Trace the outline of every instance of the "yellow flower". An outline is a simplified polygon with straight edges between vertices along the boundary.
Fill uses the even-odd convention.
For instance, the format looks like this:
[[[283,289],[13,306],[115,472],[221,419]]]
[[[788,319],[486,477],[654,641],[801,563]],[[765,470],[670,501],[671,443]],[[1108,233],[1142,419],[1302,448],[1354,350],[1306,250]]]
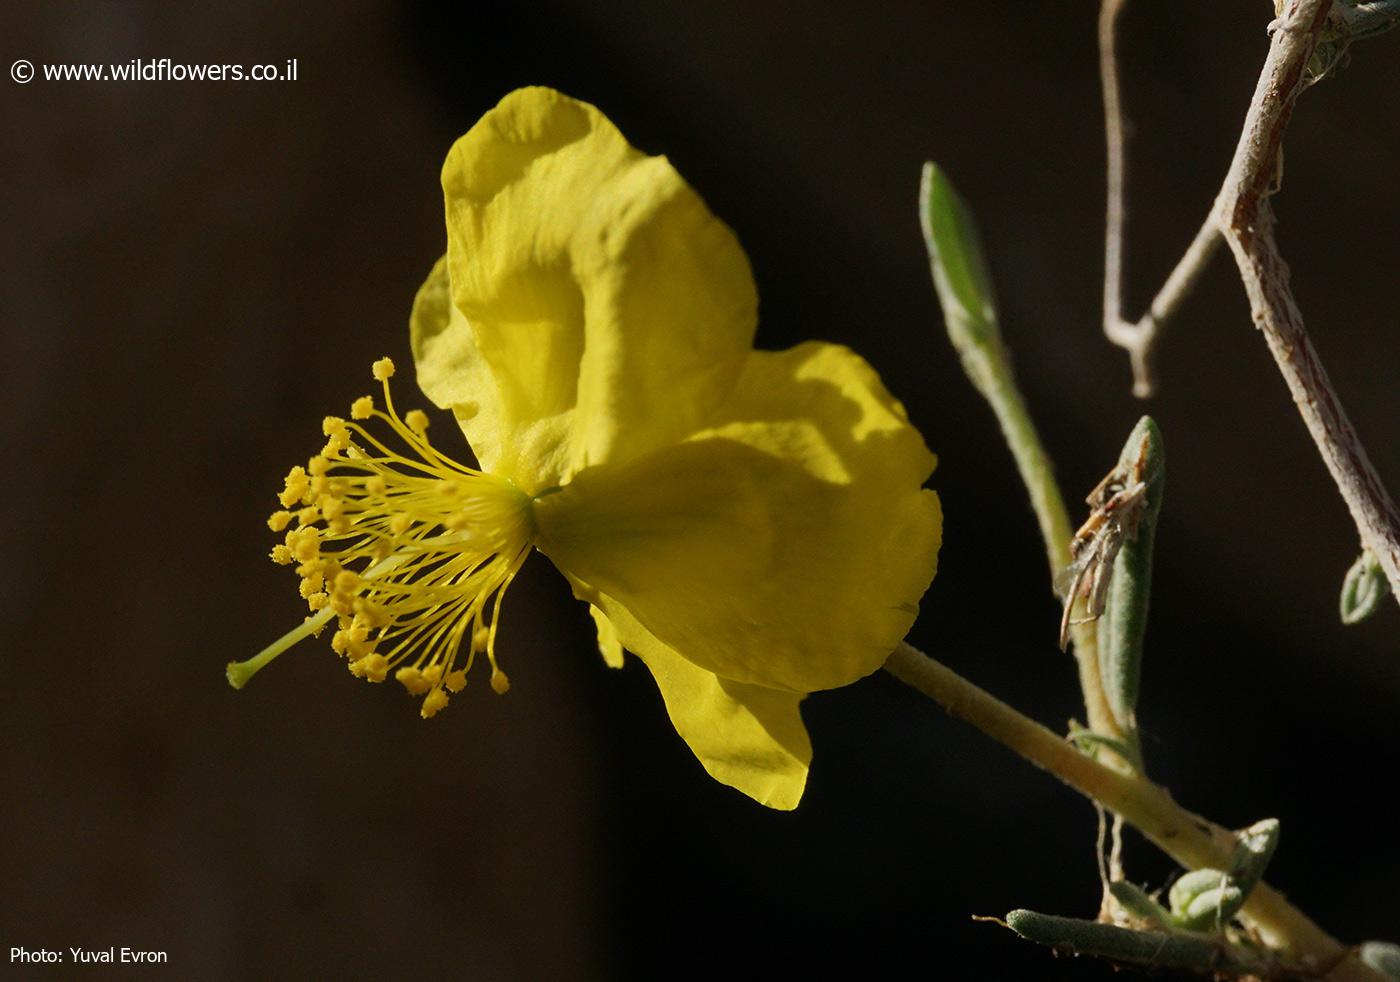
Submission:
[[[287,646],[338,619],[332,643],[357,674],[377,682],[393,674],[433,716],[463,686],[478,656],[486,658],[498,693],[508,686],[495,654],[500,597],[532,548],[548,555],[590,607],[605,662],[620,667],[625,649],[641,657],[658,683],[672,722],[710,774],[772,808],[793,808],[802,794],[812,749],[798,709],[805,693],[845,685],[876,670],[910,627],[935,568],[941,526],[937,497],[923,485],[936,461],[866,362],[844,347],[811,342],[780,353],[752,349],[758,301],[747,260],[736,240],[664,158],[638,153],[598,110],[546,88],[514,91],[455,144],[443,168],[449,246],[414,301],[412,339],[420,387],[437,405],[454,412],[481,469],[458,464],[428,444],[423,413],[397,414],[389,395],[390,362],[375,363],[385,405],[364,396],[352,406],[351,421],[328,417],[324,451],[290,473],[272,527],[287,534],[272,558],[297,566],[312,617],[255,659],[229,668],[236,686]],[[409,452],[396,451],[360,423],[371,420],[390,429]]]

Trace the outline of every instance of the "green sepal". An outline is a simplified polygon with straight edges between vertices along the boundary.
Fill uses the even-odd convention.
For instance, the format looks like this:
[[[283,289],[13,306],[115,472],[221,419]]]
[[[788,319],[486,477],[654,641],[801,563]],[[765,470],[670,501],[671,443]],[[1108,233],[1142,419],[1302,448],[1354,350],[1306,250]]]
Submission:
[[[1118,462],[1118,472],[1123,475],[1131,474],[1140,455],[1143,462],[1141,476],[1145,487],[1145,501],[1135,530],[1129,530],[1117,555],[1099,630],[1099,658],[1102,683],[1110,708],[1119,724],[1128,734],[1136,731],[1135,709],[1139,697],[1144,638],[1147,622],[1156,526],[1161,507],[1165,480],[1165,451],[1161,433],[1152,418],[1144,415],[1133,429],[1125,443]]]
[[[1214,972],[1240,973],[1259,970],[1263,967],[1259,959],[1238,948],[1222,944],[1211,938],[1161,931],[1140,931],[1094,921],[1050,915],[1027,910],[1013,910],[1006,917],[1006,924],[1021,937],[1063,952],[1101,957],[1124,963],[1207,974]]]
[[[1391,979],[1400,980],[1400,945],[1382,941],[1370,941],[1361,945],[1358,952],[1361,961]]]
[[[920,192],[920,217],[935,286],[942,308],[946,327],[955,349],[966,358],[970,349],[1000,344],[994,293],[975,221],[970,211],[940,168],[930,162],[923,167]]]
[[[1384,572],[1371,552],[1364,550],[1346,574],[1340,597],[1340,616],[1343,624],[1349,625],[1358,623],[1368,617],[1378,609],[1382,601],[1389,593],[1389,587]]]
[[[1111,894],[1124,910],[1137,919],[1160,928],[1168,928],[1175,925],[1171,914],[1146,892],[1131,882],[1123,880],[1110,882],[1108,889]]]

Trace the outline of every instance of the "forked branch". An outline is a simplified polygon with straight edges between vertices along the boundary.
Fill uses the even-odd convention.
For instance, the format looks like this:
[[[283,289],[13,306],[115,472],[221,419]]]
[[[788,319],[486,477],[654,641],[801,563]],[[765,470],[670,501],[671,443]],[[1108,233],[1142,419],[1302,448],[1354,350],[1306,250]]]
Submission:
[[[1136,394],[1151,393],[1150,353],[1160,325],[1183,298],[1222,237],[1232,250],[1249,299],[1254,322],[1261,331],[1308,429],[1354,520],[1362,546],[1374,556],[1396,597],[1400,601],[1400,514],[1370,461],[1307,334],[1274,235],[1274,217],[1268,197],[1275,191],[1283,138],[1308,65],[1332,9],[1332,0],[1290,0],[1273,26],[1273,39],[1229,170],[1209,217],[1142,321],[1131,324],[1121,319],[1123,211],[1123,130],[1118,88],[1115,44],[1116,20],[1125,0],[1103,0],[1099,24],[1108,147],[1109,195],[1107,212],[1104,329],[1110,340],[1128,349],[1134,366]]]

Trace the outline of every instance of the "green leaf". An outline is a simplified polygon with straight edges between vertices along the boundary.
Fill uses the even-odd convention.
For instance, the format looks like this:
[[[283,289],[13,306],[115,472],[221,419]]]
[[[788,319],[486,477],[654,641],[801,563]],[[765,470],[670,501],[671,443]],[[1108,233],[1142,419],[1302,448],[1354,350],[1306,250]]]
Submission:
[[[1156,526],[1162,503],[1165,477],[1165,451],[1161,433],[1152,418],[1145,415],[1135,426],[1124,445],[1115,472],[1125,488],[1140,481],[1144,487],[1143,500],[1134,528],[1124,528],[1124,539],[1116,557],[1099,632],[1100,643],[1099,656],[1102,684],[1115,718],[1128,734],[1136,731],[1135,711],[1139,696],[1144,639],[1147,622]]]
[[[1006,917],[1006,924],[1021,937],[1068,953],[1098,956],[1125,963],[1208,974],[1217,971],[1238,972],[1260,969],[1260,963],[1246,952],[1220,943],[1211,938],[1160,931],[1139,931],[1094,921],[1070,918],[1024,910],[1013,910]]]
[[[934,163],[927,163],[923,169],[920,193],[920,217],[936,290],[942,307],[947,330],[956,349],[963,354],[967,348],[1000,343],[993,290],[975,222],[969,210],[941,170]]]
[[[1364,551],[1348,571],[1345,577],[1340,599],[1340,614],[1343,624],[1349,625],[1359,623],[1377,610],[1381,602],[1389,593],[1389,586],[1384,573],[1374,555],[1368,551]]]

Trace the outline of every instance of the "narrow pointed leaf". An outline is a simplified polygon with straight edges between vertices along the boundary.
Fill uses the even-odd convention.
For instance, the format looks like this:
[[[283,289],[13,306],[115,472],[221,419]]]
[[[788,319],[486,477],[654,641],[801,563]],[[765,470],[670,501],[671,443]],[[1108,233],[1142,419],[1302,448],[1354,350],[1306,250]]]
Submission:
[[[1132,430],[1119,457],[1117,472],[1124,483],[1141,481],[1145,486],[1144,501],[1133,528],[1124,528],[1124,539],[1116,557],[1100,632],[1100,672],[1110,707],[1125,732],[1136,732],[1135,710],[1139,696],[1144,637],[1147,623],[1156,525],[1161,508],[1165,477],[1165,452],[1161,433],[1151,417],[1144,416]]]
[[[1006,916],[1006,924],[1021,937],[1067,953],[1095,956],[1137,965],[1207,974],[1218,972],[1236,974],[1262,969],[1258,960],[1239,948],[1228,946],[1206,937],[1160,931],[1138,931],[1109,924],[1045,914],[1027,910],[1014,910]]]
[[[946,327],[956,349],[965,355],[967,348],[999,343],[994,294],[975,222],[970,212],[942,171],[934,163],[927,163],[923,171],[920,194],[920,217],[934,281],[943,311]]]

